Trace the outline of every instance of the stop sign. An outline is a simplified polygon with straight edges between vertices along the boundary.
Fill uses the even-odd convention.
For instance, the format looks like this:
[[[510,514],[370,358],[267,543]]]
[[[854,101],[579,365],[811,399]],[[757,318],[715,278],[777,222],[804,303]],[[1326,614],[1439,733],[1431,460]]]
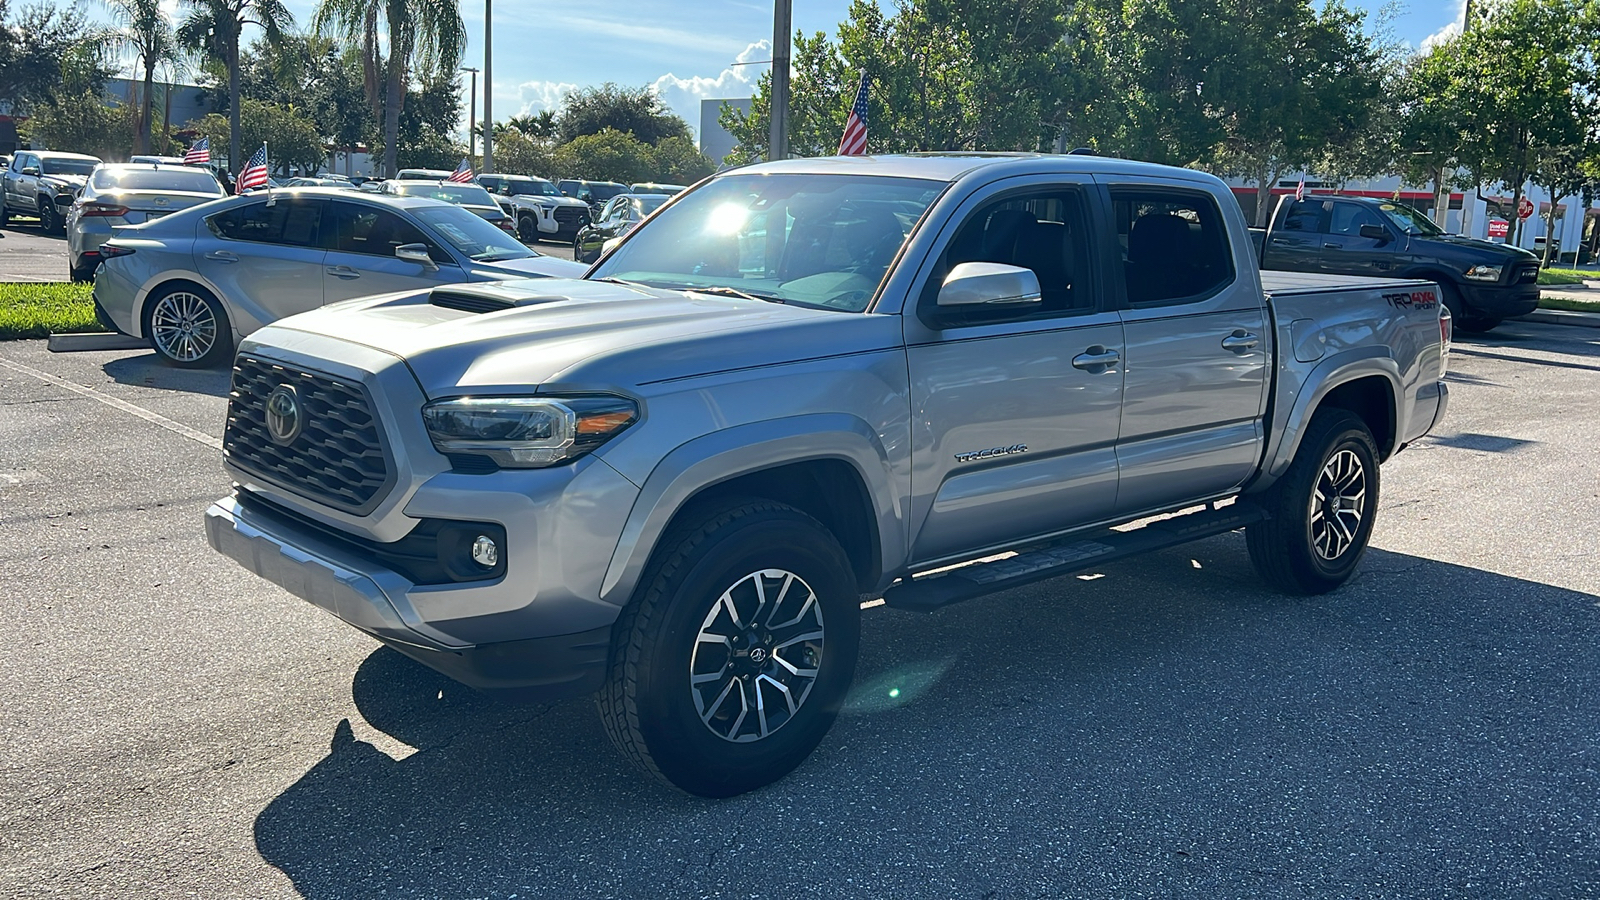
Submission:
[[[1520,219],[1526,219],[1532,216],[1535,210],[1533,203],[1529,198],[1523,197],[1520,201],[1517,212]]]
[[[1506,238],[1509,230],[1509,223],[1503,219],[1491,220],[1488,224],[1488,237],[1493,238]]]

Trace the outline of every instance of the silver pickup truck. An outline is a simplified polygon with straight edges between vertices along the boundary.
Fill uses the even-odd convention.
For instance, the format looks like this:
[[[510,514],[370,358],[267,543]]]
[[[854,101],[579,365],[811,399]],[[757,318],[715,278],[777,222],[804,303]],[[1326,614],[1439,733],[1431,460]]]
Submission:
[[[1379,502],[1379,463],[1428,432],[1445,412],[1449,322],[1432,283],[1258,272],[1243,216],[1222,181],[1193,171],[1085,156],[936,155],[790,160],[726,172],[676,197],[580,279],[460,285],[354,300],[276,322],[242,342],[234,370],[224,454],[237,488],[205,515],[211,546],[395,649],[469,685],[554,696],[595,693],[608,734],[638,767],[692,794],[727,796],[776,780],[802,761],[829,730],[853,677],[863,596],[922,611],[1241,527],[1260,575],[1287,593],[1323,593],[1348,580],[1365,550]]]

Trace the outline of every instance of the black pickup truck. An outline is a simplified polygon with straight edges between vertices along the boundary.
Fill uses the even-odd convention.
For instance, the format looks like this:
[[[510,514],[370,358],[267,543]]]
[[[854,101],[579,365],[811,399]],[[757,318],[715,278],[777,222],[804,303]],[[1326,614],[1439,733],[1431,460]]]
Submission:
[[[1487,332],[1506,318],[1531,312],[1539,305],[1538,260],[1531,252],[1510,246],[1448,234],[1420,212],[1404,204],[1380,199],[1334,195],[1311,195],[1300,201],[1291,196],[1282,197],[1268,229],[1251,229],[1262,269],[1377,277],[1425,279],[1439,284],[1456,329],[1465,332]]]

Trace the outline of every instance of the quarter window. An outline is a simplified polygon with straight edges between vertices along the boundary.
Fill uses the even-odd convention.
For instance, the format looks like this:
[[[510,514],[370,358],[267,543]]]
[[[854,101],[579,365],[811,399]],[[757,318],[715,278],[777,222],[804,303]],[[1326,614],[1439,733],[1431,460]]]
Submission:
[[[264,202],[244,205],[221,212],[207,219],[208,226],[214,234],[223,239],[302,246],[318,246],[323,208],[323,202],[281,198],[275,203]]]
[[[1234,279],[1232,255],[1220,211],[1211,195],[1179,192],[1114,191],[1113,207],[1129,302],[1136,306],[1196,302],[1209,297]]]

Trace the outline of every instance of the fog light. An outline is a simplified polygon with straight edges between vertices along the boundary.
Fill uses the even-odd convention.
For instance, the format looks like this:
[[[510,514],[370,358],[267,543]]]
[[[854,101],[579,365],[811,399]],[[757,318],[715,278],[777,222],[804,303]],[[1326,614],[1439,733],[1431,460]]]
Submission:
[[[473,542],[471,549],[471,555],[474,561],[486,568],[493,568],[498,563],[498,549],[494,540],[486,535],[478,535]]]

